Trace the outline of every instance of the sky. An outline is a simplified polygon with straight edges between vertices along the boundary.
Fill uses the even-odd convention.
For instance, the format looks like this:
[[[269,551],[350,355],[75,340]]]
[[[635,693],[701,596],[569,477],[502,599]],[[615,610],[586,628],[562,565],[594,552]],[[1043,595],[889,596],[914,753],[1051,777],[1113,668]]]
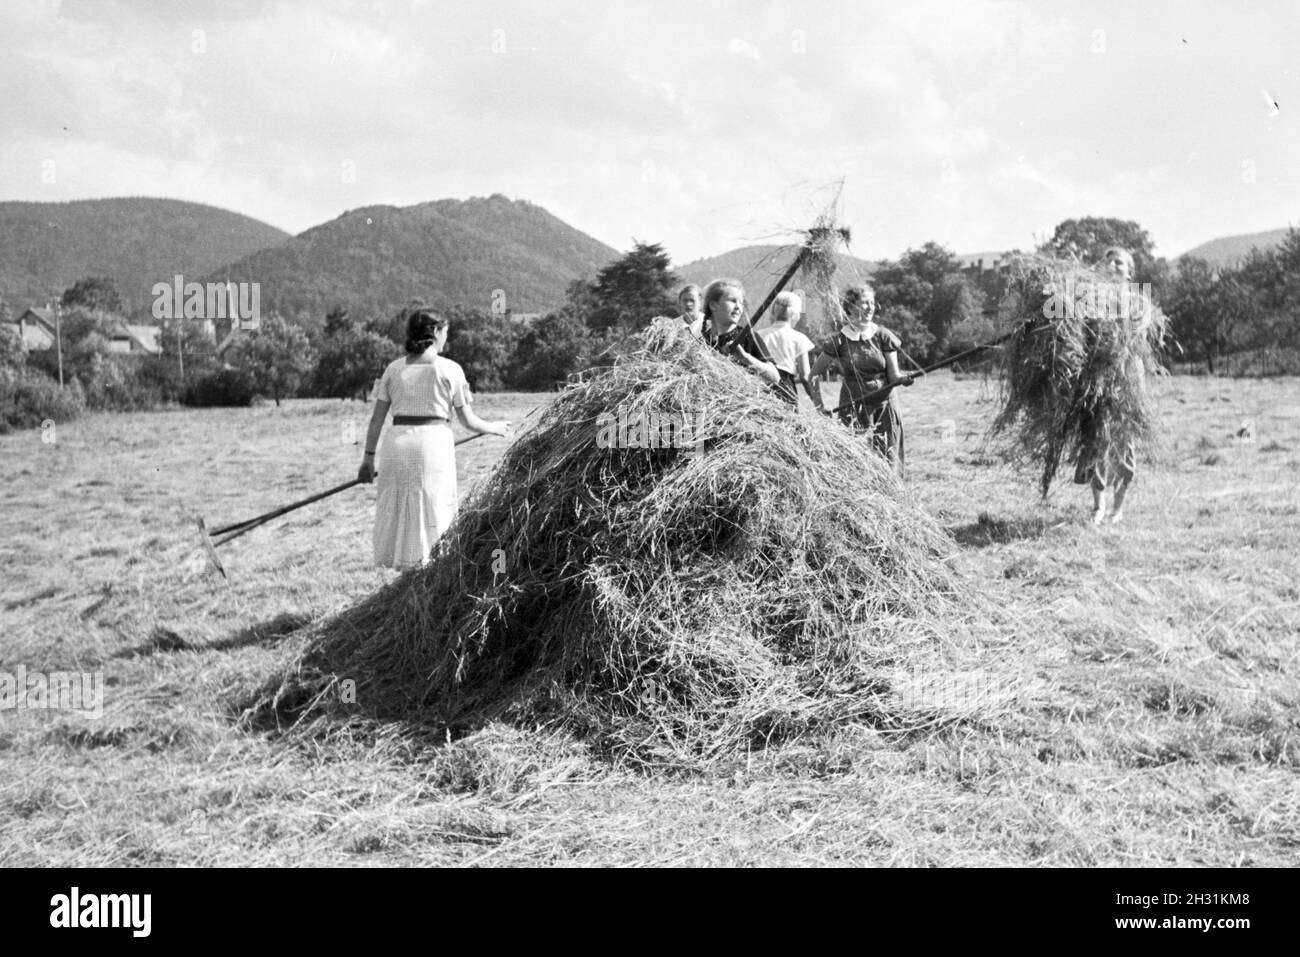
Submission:
[[[785,2],[346,0],[266,2],[234,0],[5,0],[0,13],[0,199],[45,201],[120,196],[161,196],[218,205],[295,233],[359,207],[500,194],[532,202],[618,250],[640,241],[663,243],[677,265],[754,242],[788,242],[831,202],[853,233],[854,254],[891,259],[932,239],[959,254],[1032,247],[1066,218],[1090,215],[1134,219],[1150,232],[1158,254],[1173,257],[1210,238],[1300,224],[1300,4],[1293,2],[860,2]]]

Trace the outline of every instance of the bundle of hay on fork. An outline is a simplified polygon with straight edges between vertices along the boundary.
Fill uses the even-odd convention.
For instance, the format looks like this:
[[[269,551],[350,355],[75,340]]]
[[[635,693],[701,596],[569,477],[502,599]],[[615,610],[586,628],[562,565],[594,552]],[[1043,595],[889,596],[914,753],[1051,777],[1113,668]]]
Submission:
[[[952,542],[907,496],[886,463],[835,423],[791,413],[757,378],[706,348],[678,343],[662,354],[640,351],[562,392],[534,427],[514,442],[495,471],[464,506],[428,566],[406,572],[380,591],[317,627],[296,667],[268,687],[250,715],[304,732],[330,720],[396,720],[440,735],[466,732],[493,720],[562,726],[590,741],[599,752],[655,766],[696,766],[775,741],[789,741],[847,721],[903,730],[982,713],[986,703],[970,695],[941,713],[890,684],[900,669],[937,674],[974,654],[967,624],[979,599],[946,565]],[[356,705],[340,704],[339,682],[354,681]]]
[[[1151,375],[1164,371],[1158,358],[1168,322],[1143,288],[1077,263],[1040,256],[1024,256],[1014,262],[1011,273],[1012,319],[1019,327],[1002,353],[1002,407],[992,426],[993,435],[1006,435],[1012,459],[1041,467],[1040,490],[1045,498],[1064,458],[1086,469],[1108,467],[1107,458],[1122,455],[1127,448],[1138,448],[1155,437],[1156,415],[1151,388]]]

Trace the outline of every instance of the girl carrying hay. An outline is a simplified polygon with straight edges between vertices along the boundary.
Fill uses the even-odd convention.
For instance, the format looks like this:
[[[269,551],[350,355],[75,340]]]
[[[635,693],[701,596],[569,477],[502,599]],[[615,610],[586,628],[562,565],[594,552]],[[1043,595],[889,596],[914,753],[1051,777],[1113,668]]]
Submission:
[[[891,395],[878,401],[862,402],[863,397],[890,384],[911,385],[912,380],[901,375],[897,359],[901,341],[895,333],[875,323],[876,297],[870,284],[860,283],[847,288],[840,303],[846,320],[838,332],[823,343],[811,370],[812,387],[810,394],[819,412],[831,414],[824,408],[818,381],[833,363],[837,363],[843,382],[840,398],[838,416],[843,424],[869,436],[877,451],[890,460],[901,476],[904,468],[904,440],[902,424]]]
[[[1122,522],[1124,500],[1136,470],[1136,447],[1131,437],[1108,443],[1104,409],[1096,408],[1082,415],[1082,440],[1076,464],[1074,484],[1090,484],[1093,494],[1092,524],[1101,524],[1105,519],[1107,489],[1114,489],[1110,523]],[[1128,250],[1118,247],[1109,247],[1103,255],[1104,269],[1118,281],[1127,284],[1133,279],[1134,259]],[[1130,357],[1131,368],[1128,373],[1139,380],[1145,375],[1141,358]]]
[[[1105,269],[1040,255],[1020,257],[1011,273],[1008,301],[1018,324],[1002,360],[1002,408],[991,426],[991,434],[1008,434],[1010,458],[1041,465],[1040,492],[1045,499],[1063,461],[1074,463],[1074,481],[1093,487],[1093,524],[1105,521],[1106,492],[1114,490],[1112,522],[1122,521],[1125,496],[1135,471],[1136,448],[1159,435],[1154,397],[1147,385],[1147,373],[1160,373],[1159,351],[1168,321],[1147,295],[1130,282],[1134,262],[1128,251],[1113,247],[1104,254]]]
[[[749,325],[740,326],[739,321],[745,306],[744,289],[737,280],[719,279],[710,283],[705,292],[704,301],[705,315],[709,324],[704,337],[709,346],[759,375],[768,385],[777,386],[780,382],[780,375],[775,365],[762,357],[766,355]]]
[[[425,564],[433,547],[454,520],[458,501],[454,441],[449,419],[454,408],[462,425],[476,432],[506,436],[508,421],[483,421],[471,410],[472,396],[460,364],[439,355],[446,342],[450,320],[431,310],[418,310],[407,319],[406,357],[397,359],[386,368],[379,382],[376,404],[368,430],[364,458],[357,477],[367,483],[378,480],[373,546],[376,566],[399,568]],[[393,413],[393,426],[384,438],[378,471],[375,467],[375,450],[390,407]]]
[[[798,294],[782,291],[773,301],[770,324],[755,331],[777,371],[781,379],[777,390],[783,400],[793,407],[798,407],[796,383],[802,383],[806,393],[816,403],[818,399],[811,382],[810,355],[815,349],[813,342],[805,335],[794,328],[802,314],[802,305]]]

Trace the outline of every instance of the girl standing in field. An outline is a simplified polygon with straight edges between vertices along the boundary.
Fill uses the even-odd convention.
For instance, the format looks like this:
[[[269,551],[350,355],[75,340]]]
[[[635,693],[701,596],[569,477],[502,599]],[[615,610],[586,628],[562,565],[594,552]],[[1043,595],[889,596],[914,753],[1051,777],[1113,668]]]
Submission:
[[[912,380],[901,375],[898,364],[898,352],[901,342],[895,333],[875,323],[876,299],[874,289],[867,283],[849,286],[842,296],[841,307],[846,321],[837,332],[823,343],[811,369],[812,388],[809,393],[819,411],[824,412],[819,379],[835,362],[843,378],[838,413],[841,423],[869,436],[877,451],[890,460],[901,477],[904,466],[904,440],[902,424],[891,395],[882,399],[863,401],[865,397],[889,384],[910,385]]]
[[[1110,522],[1118,524],[1122,521],[1124,500],[1136,470],[1136,449],[1130,441],[1119,447],[1107,442],[1105,437],[1106,413],[1099,409],[1084,420],[1085,439],[1081,447],[1075,470],[1074,483],[1091,485],[1093,496],[1092,524],[1101,524],[1105,519],[1107,490],[1114,489]],[[1134,259],[1129,251],[1119,247],[1109,247],[1102,256],[1103,268],[1118,282],[1126,285],[1120,293],[1126,293],[1134,272]],[[1126,321],[1128,316],[1121,314],[1105,321]],[[1140,365],[1132,372],[1140,378],[1146,371]],[[1112,302],[1122,297],[1108,297]]]
[[[377,566],[400,568],[426,563],[434,545],[454,520],[458,502],[454,440],[449,421],[453,408],[461,424],[472,431],[505,436],[509,423],[483,421],[471,410],[472,396],[460,364],[439,355],[446,342],[450,320],[431,310],[419,310],[407,320],[406,356],[391,363],[380,378],[358,479],[364,482],[378,481],[373,547]],[[389,410],[393,411],[393,426],[385,436],[376,471],[375,452]]]
[[[798,403],[796,385],[801,382],[810,399],[817,403],[811,380],[810,354],[816,349],[813,342],[794,327],[802,316],[802,303],[796,293],[784,292],[776,296],[772,306],[770,324],[755,331],[777,371],[780,379],[777,391],[788,404],[797,408]]]
[[[780,383],[780,376],[775,365],[766,359],[762,345],[756,338],[749,325],[739,325],[746,301],[743,288],[737,280],[719,279],[711,283],[706,289],[704,299],[705,316],[709,324],[703,337],[709,346],[759,375],[765,382],[775,387]]]

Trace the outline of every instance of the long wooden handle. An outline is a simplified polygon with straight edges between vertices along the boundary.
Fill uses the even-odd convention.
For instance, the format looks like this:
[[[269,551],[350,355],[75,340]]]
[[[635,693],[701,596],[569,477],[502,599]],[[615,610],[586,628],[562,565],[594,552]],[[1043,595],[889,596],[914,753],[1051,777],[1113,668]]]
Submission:
[[[887,385],[841,405],[831,410],[828,414],[833,415],[844,409],[855,406],[868,405],[881,401],[889,395],[894,388],[917,379],[931,372],[945,368],[979,352],[995,347],[1015,335],[1013,331],[987,343],[978,345],[902,378],[898,381]]]
[[[778,295],[793,278],[803,264],[808,252],[808,247],[804,246],[800,250],[794,261],[761,303],[750,318],[749,324],[751,328],[756,324]]]
[[[302,500],[242,522],[236,523],[217,529],[213,529],[210,534],[214,536],[224,535],[229,532],[235,532],[239,534],[265,522],[345,490],[363,482],[358,478]],[[228,537],[221,541],[229,541]]]
[[[358,484],[364,484],[361,479],[357,478],[297,502],[247,520],[212,530],[207,534],[211,536],[224,536],[212,542],[214,547],[224,544],[276,518],[312,503],[346,490]],[[456,441],[454,445],[461,445],[493,433],[478,433]]]

